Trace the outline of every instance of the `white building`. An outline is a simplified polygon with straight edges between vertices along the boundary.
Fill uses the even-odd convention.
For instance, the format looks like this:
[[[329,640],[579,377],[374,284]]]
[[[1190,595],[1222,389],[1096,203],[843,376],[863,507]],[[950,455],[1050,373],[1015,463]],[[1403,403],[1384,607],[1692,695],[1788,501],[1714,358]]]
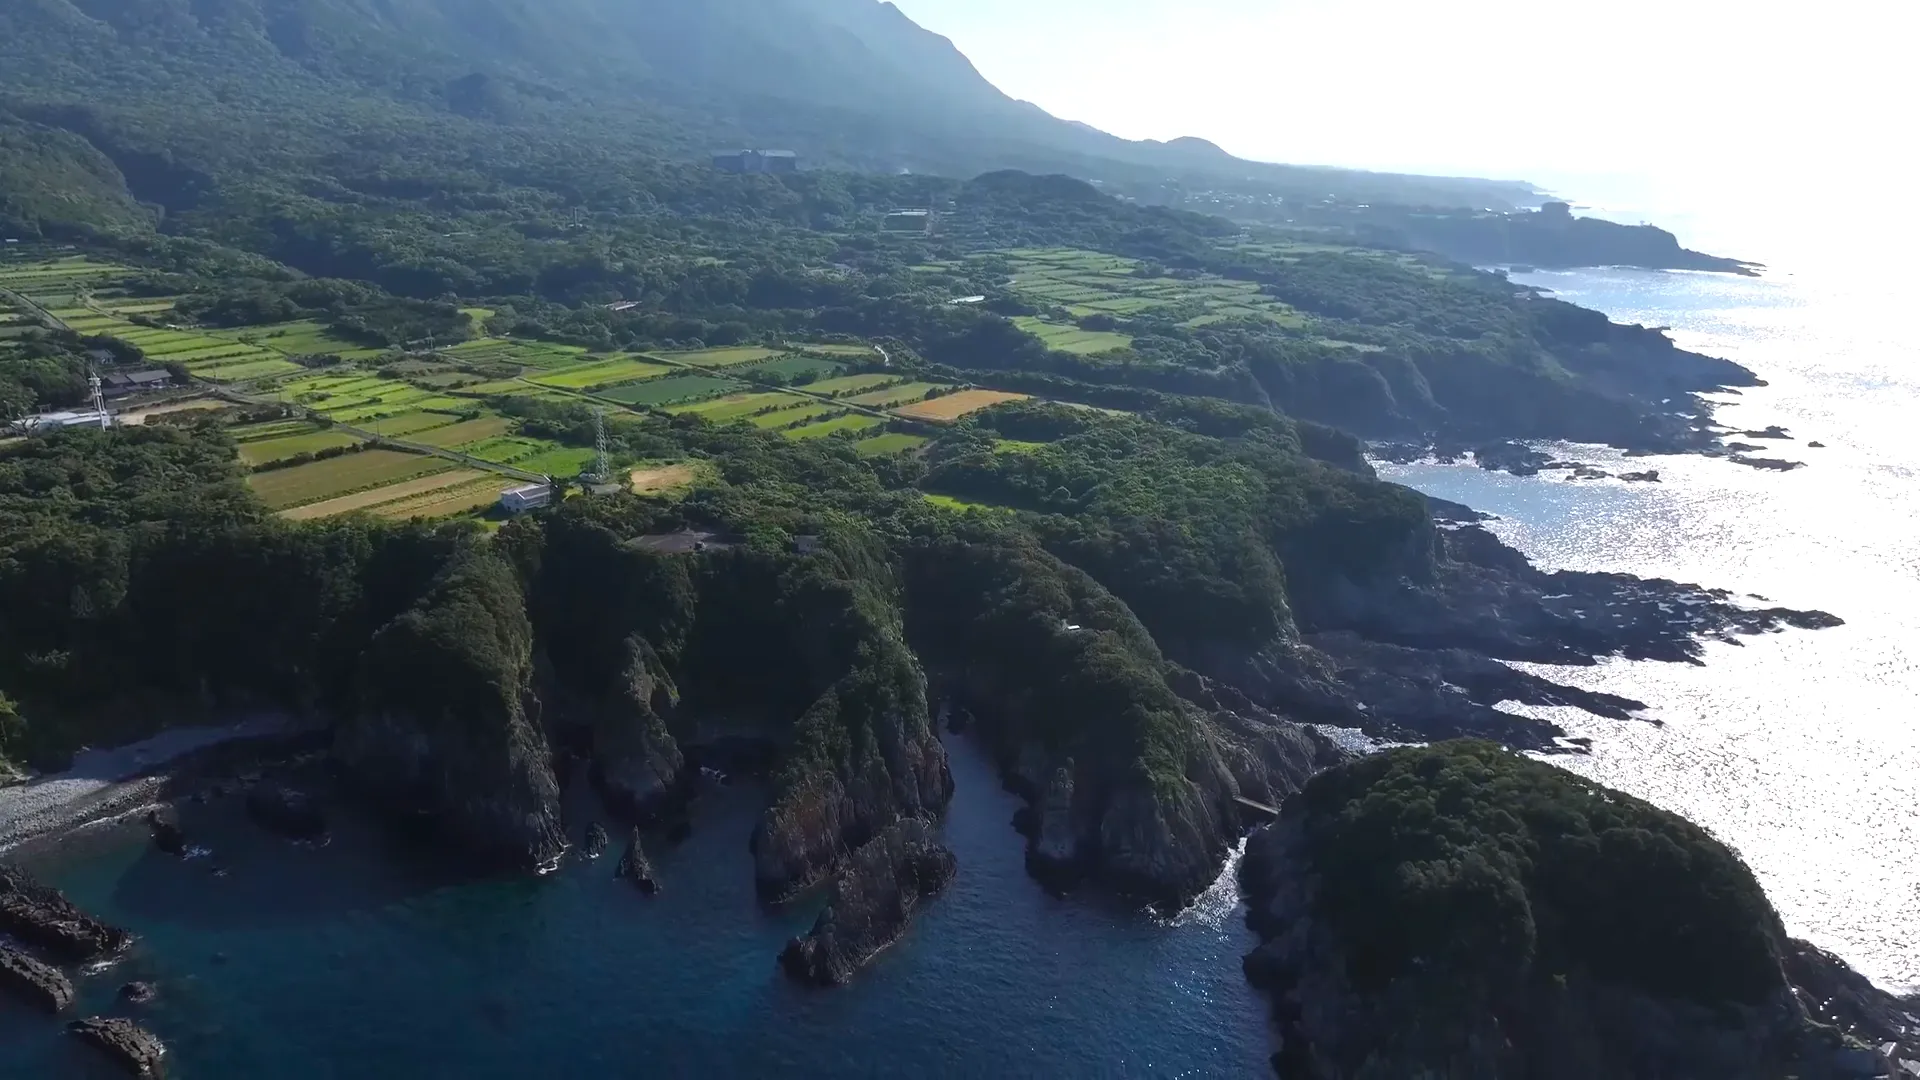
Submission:
[[[549,483],[535,483],[521,486],[503,491],[498,504],[509,513],[518,514],[551,505],[553,498],[553,485]]]
[[[106,427],[111,425],[111,414],[96,410],[82,410],[45,413],[14,421],[11,426],[15,431],[26,433],[44,433],[66,428],[83,426]]]

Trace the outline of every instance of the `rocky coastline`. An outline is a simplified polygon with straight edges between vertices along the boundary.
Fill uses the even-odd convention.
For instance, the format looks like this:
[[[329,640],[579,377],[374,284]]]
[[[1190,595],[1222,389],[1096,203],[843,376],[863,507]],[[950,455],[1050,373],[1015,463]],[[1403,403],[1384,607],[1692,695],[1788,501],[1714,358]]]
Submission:
[[[788,975],[803,983],[828,986],[845,984],[876,955],[904,935],[919,908],[946,888],[956,874],[956,861],[952,852],[939,843],[936,827],[921,818],[909,818],[893,824],[855,851],[834,887],[830,901],[806,936],[792,939],[778,958]]]

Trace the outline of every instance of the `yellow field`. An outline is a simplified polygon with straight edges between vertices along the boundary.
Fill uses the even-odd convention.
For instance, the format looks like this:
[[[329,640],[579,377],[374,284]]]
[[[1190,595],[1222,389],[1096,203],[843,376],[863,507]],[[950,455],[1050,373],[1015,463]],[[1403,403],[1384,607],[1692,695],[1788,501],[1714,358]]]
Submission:
[[[638,494],[650,494],[674,490],[692,484],[697,477],[696,467],[690,464],[678,464],[634,469],[630,474],[631,490]]]
[[[1006,402],[1027,399],[1028,395],[990,390],[967,390],[898,408],[892,411],[898,416],[939,423],[952,422],[976,411]]]
[[[440,458],[380,449],[372,449],[320,461],[251,475],[247,483],[269,508],[283,509],[330,500],[435,473],[445,473],[454,467]]]

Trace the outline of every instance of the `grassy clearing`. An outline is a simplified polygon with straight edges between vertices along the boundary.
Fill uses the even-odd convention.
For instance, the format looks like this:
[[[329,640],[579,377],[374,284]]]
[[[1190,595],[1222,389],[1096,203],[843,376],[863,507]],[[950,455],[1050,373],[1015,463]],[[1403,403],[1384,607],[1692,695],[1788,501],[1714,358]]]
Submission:
[[[968,501],[945,495],[930,493],[923,493],[924,500],[935,507],[955,512],[1007,512],[1005,508],[994,506],[990,504]]]
[[[930,441],[927,437],[902,433],[892,432],[859,441],[855,447],[860,456],[873,457],[887,456],[916,450]]]
[[[546,440],[539,440],[515,436],[502,436],[456,447],[459,452],[478,459],[504,465],[513,465],[559,449],[559,444]]]
[[[1012,320],[1020,329],[1038,338],[1052,350],[1082,355],[1087,355],[1132,347],[1133,340],[1130,336],[1114,332],[1086,330],[1076,326],[1050,322],[1037,317],[1023,316]]]
[[[336,516],[377,507],[418,496],[442,492],[488,479],[486,474],[473,470],[453,470],[374,487],[346,495],[284,510],[281,516],[291,520],[311,520]]]
[[[859,432],[884,425],[886,421],[874,417],[857,414],[849,414],[827,421],[787,430],[781,433],[790,439],[804,440],[826,437],[842,432]]]
[[[442,459],[383,449],[377,449],[249,476],[248,484],[268,507],[283,510],[353,494],[416,477],[449,471],[453,466]]]
[[[751,363],[772,358],[781,354],[780,350],[756,346],[744,346],[657,354],[661,359],[702,368],[719,368]]]
[[[507,417],[497,416],[488,416],[444,426],[420,430],[409,437],[409,441],[441,448],[447,448],[480,442],[505,435],[514,430],[515,422]]]
[[[683,490],[696,482],[699,476],[699,467],[689,463],[670,464],[636,467],[629,473],[630,489],[637,494],[662,494]]]
[[[1000,454],[1033,453],[1044,448],[1047,444],[1039,442],[1016,440],[994,440],[993,453]]]
[[[897,408],[893,412],[899,416],[939,423],[952,422],[978,410],[1006,402],[1027,399],[1028,395],[990,390],[968,390]]]
[[[329,449],[357,445],[363,440],[343,432],[324,430],[244,442],[239,446],[239,457],[250,469]]]
[[[699,401],[747,389],[744,385],[736,381],[712,376],[687,374],[609,388],[598,392],[598,396],[626,405],[657,408],[688,402]]]
[[[541,473],[559,478],[570,478],[576,476],[594,461],[596,454],[594,450],[582,448],[557,448],[539,455],[515,462],[516,467],[529,471]]]
[[[626,358],[564,367],[533,377],[529,381],[548,387],[571,389],[586,389],[652,379],[672,374],[675,369],[669,366]]]

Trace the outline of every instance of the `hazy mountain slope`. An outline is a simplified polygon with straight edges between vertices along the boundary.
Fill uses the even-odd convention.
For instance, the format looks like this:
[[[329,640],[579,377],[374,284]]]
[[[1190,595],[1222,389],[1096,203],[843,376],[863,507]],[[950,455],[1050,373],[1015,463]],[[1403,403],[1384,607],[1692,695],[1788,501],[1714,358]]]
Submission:
[[[790,145],[818,164],[962,174],[1012,167],[1131,182],[1178,176],[1201,182],[1249,182],[1324,195],[1330,186],[1347,186],[1355,198],[1389,200],[1395,190],[1454,193],[1463,204],[1487,205],[1524,196],[1525,187],[1473,181],[1421,181],[1417,189],[1389,176],[1295,169],[1242,162],[1196,140],[1128,142],[1010,99],[992,86],[948,40],[919,27],[894,6],[870,0],[9,0],[0,6],[0,97],[36,120],[60,120],[33,110],[56,103],[103,114],[144,110],[138,128],[190,131],[230,125],[220,141],[286,139],[291,128],[424,123],[446,115],[573,136],[683,158],[735,144]],[[422,114],[407,122],[394,107]]]

